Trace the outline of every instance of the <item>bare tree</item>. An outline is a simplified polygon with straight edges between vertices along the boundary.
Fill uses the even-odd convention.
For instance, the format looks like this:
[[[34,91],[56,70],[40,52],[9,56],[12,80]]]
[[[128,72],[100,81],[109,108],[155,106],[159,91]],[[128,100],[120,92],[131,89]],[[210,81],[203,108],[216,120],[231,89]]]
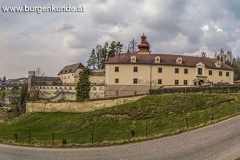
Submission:
[[[132,41],[131,40],[128,46],[128,53],[136,53],[137,51],[137,43],[134,39],[134,37]]]
[[[28,78],[31,78],[30,92],[30,96],[31,98],[39,100],[41,96],[42,98],[46,93],[42,88],[43,85],[46,85],[47,76],[46,76],[45,72],[42,71],[40,67],[38,67],[35,72],[35,75],[34,75]]]
[[[203,50],[201,53],[201,56],[204,58],[206,58],[206,54],[207,55]]]

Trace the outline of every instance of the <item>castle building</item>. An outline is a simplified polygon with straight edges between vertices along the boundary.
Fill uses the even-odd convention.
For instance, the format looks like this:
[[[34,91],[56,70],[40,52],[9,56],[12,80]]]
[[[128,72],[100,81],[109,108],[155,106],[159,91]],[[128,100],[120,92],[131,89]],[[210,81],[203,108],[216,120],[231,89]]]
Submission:
[[[106,63],[106,73],[105,78],[106,92],[105,90],[106,96],[119,96],[139,94],[148,93],[150,89],[156,89],[163,86],[190,86],[211,85],[219,83],[226,83],[233,84],[233,79],[234,73],[232,68],[224,63],[216,59],[210,58],[187,56],[183,55],[161,54],[150,54],[149,50],[149,46],[146,40],[146,36],[144,34],[141,38],[141,44],[138,45],[139,50],[137,54],[133,54],[125,53],[119,54],[109,59]]]

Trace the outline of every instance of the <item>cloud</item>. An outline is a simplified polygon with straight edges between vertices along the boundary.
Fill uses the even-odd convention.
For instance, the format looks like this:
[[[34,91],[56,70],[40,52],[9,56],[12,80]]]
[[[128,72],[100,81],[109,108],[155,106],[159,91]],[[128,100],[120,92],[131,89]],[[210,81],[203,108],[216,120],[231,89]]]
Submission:
[[[55,27],[55,31],[58,32],[69,30],[74,28],[74,26],[72,26],[72,25],[61,22],[62,23],[57,24]]]

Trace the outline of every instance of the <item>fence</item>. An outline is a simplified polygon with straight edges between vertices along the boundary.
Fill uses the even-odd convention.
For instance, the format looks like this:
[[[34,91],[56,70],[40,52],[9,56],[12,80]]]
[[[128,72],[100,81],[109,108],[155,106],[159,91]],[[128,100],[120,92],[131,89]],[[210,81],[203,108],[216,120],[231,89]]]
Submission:
[[[240,86],[224,86],[220,87],[192,87],[170,88],[153,89],[149,90],[149,93],[152,94],[159,94],[180,93],[196,93],[200,92],[207,93],[235,93],[239,91],[240,90]]]

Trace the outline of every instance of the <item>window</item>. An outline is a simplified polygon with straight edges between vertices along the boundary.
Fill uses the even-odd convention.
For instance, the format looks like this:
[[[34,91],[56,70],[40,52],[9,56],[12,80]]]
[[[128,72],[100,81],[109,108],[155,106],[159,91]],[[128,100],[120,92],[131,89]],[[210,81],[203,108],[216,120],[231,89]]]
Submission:
[[[182,64],[182,58],[179,56],[176,60],[177,65],[178,64]]]
[[[115,72],[119,72],[119,67],[115,67]]]
[[[134,67],[133,72],[138,72],[138,67]]]
[[[179,68],[175,68],[175,73],[179,73]]]
[[[212,75],[212,70],[209,70],[209,75]]]
[[[175,85],[178,85],[179,84],[179,80],[175,80]]]
[[[197,85],[197,82],[194,82],[194,85]]]
[[[119,79],[117,77],[115,80],[115,83],[119,83]]]
[[[202,75],[202,68],[198,68],[198,75]]]
[[[136,56],[131,56],[131,62],[135,63],[136,61]]]
[[[222,71],[219,71],[219,76],[222,76]]]
[[[158,79],[158,84],[162,84],[162,79]]]
[[[157,56],[155,58],[155,63],[160,63],[160,58],[161,57]]]
[[[158,68],[158,73],[162,73],[162,68]]]
[[[137,79],[135,77],[133,80],[133,84],[137,84]]]
[[[184,80],[184,85],[187,85],[188,83],[188,81],[186,80]]]
[[[229,72],[226,72],[226,77],[229,77]]]
[[[188,74],[188,69],[184,69],[184,74]]]

